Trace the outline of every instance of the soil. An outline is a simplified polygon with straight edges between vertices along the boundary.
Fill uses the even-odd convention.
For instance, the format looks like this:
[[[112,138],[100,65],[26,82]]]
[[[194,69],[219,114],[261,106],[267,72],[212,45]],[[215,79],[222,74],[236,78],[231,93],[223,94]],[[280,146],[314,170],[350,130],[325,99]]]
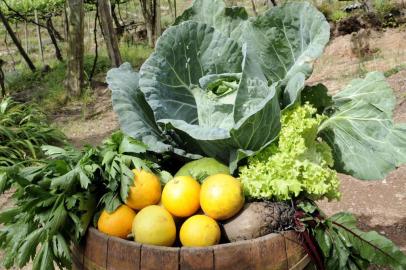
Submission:
[[[378,231],[392,240],[406,253],[406,165],[397,169],[381,181],[361,181],[347,175],[340,175],[342,197],[339,202],[319,201],[321,208],[328,214],[333,214],[340,211],[348,211],[357,215],[361,228]],[[384,32],[378,32],[372,31],[370,43],[371,47],[378,49],[378,53],[367,59],[358,59],[351,50],[351,35],[341,36],[336,38],[330,42],[323,56],[315,65],[314,73],[308,81],[310,84],[323,83],[330,89],[331,93],[336,93],[352,79],[363,75],[365,71],[386,71],[406,62],[406,48],[404,44],[406,33],[399,30],[390,29]],[[112,110],[109,91],[104,88],[98,88],[95,92],[93,99],[85,109],[79,105],[71,105],[66,108],[62,108],[58,115],[53,116],[53,120],[67,135],[72,144],[78,147],[88,144],[97,145],[106,137],[119,128],[118,120]],[[394,116],[396,122],[406,122],[406,69],[389,77],[387,81],[392,86],[397,97],[397,106]],[[10,194],[0,195],[0,210],[11,205]],[[359,69],[362,62],[363,70]],[[28,265],[26,269],[31,269]]]

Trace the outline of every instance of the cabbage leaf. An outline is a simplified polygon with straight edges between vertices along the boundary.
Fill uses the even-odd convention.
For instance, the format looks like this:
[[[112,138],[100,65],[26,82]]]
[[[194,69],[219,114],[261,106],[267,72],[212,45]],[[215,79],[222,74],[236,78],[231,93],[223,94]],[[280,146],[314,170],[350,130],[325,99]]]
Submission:
[[[403,124],[398,125],[394,124],[392,117],[395,104],[395,98],[389,85],[385,80],[384,75],[378,72],[368,73],[365,79],[359,79],[352,82],[342,91],[333,97],[334,104],[332,108],[334,112],[319,128],[320,134],[328,144],[332,147],[335,161],[335,169],[340,172],[352,175],[360,179],[367,180],[383,179],[389,172],[406,162],[406,126]]]

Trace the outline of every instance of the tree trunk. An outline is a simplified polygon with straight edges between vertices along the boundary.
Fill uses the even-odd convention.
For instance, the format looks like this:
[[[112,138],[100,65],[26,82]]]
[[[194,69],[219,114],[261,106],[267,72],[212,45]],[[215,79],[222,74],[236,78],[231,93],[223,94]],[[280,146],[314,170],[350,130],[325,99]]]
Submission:
[[[2,21],[5,28],[12,39],[18,50],[26,62],[29,68],[34,72],[36,69],[33,63],[25,51],[20,42],[14,33],[10,26],[1,9],[0,10],[0,20]]]
[[[155,0],[155,35],[154,42],[156,42],[158,38],[161,34],[162,30],[161,29],[161,12],[160,8],[161,4],[160,5],[160,0]]]
[[[82,93],[84,73],[83,58],[84,60],[84,4],[83,0],[67,0],[66,12],[67,14],[67,29],[68,37],[67,60],[66,88],[69,96],[74,97],[79,97]]]
[[[116,35],[119,37],[121,37],[124,32],[124,27],[120,22],[118,18],[115,9],[116,11],[116,6],[115,4],[111,4],[109,3],[110,7],[112,20],[113,20],[115,25],[116,31]],[[104,16],[100,16],[101,18]],[[105,0],[101,0],[103,1]],[[111,1],[107,1],[109,2]]]
[[[55,55],[58,60],[62,62],[63,62],[63,58],[60,50],[58,44],[55,34],[52,30],[52,17],[48,17],[46,21],[47,29],[49,35],[51,39],[52,44],[54,45],[55,51]]]
[[[98,57],[98,49],[97,30],[97,23],[99,22],[100,25],[98,2],[96,2],[96,10],[94,22],[93,35],[95,46],[95,55],[91,71],[89,75],[89,82],[91,82],[93,78],[96,68]]]
[[[140,0],[140,3],[142,12],[145,22],[145,24],[147,32],[148,42],[151,47],[154,47],[155,43],[157,39],[161,33],[160,12],[160,0]]]
[[[98,0],[98,7],[100,16],[99,16],[102,26],[104,39],[106,44],[109,57],[111,62],[113,66],[118,67],[122,62],[121,55],[119,49],[117,36],[115,30],[113,26],[113,20],[111,12],[111,8],[109,0]]]
[[[35,21],[37,25],[37,30],[38,46],[41,57],[42,64],[43,62],[44,64],[44,56],[42,44],[42,39],[41,35],[40,26],[37,24],[39,23],[38,19],[37,10],[34,10]]]

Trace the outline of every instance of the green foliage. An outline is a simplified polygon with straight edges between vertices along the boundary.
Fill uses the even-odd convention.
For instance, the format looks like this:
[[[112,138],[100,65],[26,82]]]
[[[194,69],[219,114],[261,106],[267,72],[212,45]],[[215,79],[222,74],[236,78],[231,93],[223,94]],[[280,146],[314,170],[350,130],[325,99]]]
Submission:
[[[17,103],[10,98],[5,98],[0,101],[0,166],[10,166],[18,162],[30,159],[31,158],[41,158],[42,152],[40,148],[42,144],[55,143],[63,144],[65,137],[61,132],[50,126],[46,118],[45,114],[41,112],[37,106]]]
[[[157,174],[163,177],[171,177],[167,172],[158,171],[158,166],[151,161],[156,156],[149,156],[145,145],[117,131],[99,147],[85,147],[81,152],[68,147],[64,149],[48,145],[42,148],[46,158],[31,162],[31,166],[25,167],[20,164],[8,167],[0,167],[0,194],[14,185],[16,190],[13,197],[16,207],[0,212],[0,224],[5,225],[0,230],[0,249],[4,250],[6,254],[3,263],[7,269],[15,265],[22,268],[31,258],[33,262],[33,269],[50,270],[56,265],[60,268],[71,268],[70,244],[80,241],[96,212],[96,205],[109,211],[113,211],[126,200],[130,186],[134,183],[133,169],[153,170]]]
[[[144,43],[140,43],[142,44],[137,44],[131,46],[127,44],[121,44],[120,47],[120,51],[123,61],[129,62],[133,67],[138,69],[142,64],[150,55],[153,51],[151,47]]]
[[[406,162],[406,124],[395,124],[392,118],[396,103],[396,99],[392,90],[382,74],[378,72],[371,72],[363,79],[354,80],[345,88],[333,97],[333,106],[330,113],[330,117],[319,127],[320,134],[333,149],[336,171],[350,174],[360,179],[372,180],[384,178],[389,172]]]
[[[125,136],[120,132],[116,132],[108,139],[103,144],[101,154],[103,157],[102,164],[104,171],[104,180],[107,190],[107,192],[102,197],[101,201],[107,211],[111,212],[115,211],[117,207],[126,202],[130,186],[134,186],[134,174],[131,169],[141,169],[149,171],[153,168],[158,168],[158,166],[150,161],[141,158],[146,156],[147,147],[143,144],[127,136]]]
[[[112,90],[113,106],[119,116],[123,131],[147,144],[151,150],[159,153],[170,152],[190,158],[209,156],[229,164],[234,170],[239,160],[260,150],[276,138],[280,127],[280,102],[283,108],[297,102],[298,94],[304,86],[305,78],[311,74],[312,62],[319,57],[329,38],[329,26],[322,14],[308,3],[290,3],[270,10],[263,15],[249,19],[246,10],[240,7],[229,8],[221,1],[198,0],[175,21],[176,25],[168,28],[159,40],[154,52],[142,66],[139,74],[133,71],[128,64],[110,71],[107,76],[107,81]],[[220,93],[215,94],[209,86],[221,86]],[[283,100],[278,100],[277,92],[283,92]],[[305,25],[299,26],[302,20],[307,21]],[[230,75],[234,79],[229,81]]]
[[[2,263],[8,269],[14,265],[22,268],[31,258],[33,262],[33,269],[54,269],[54,263],[60,268],[71,268],[71,257],[69,247],[73,241],[77,243],[84,234],[90,222],[96,207],[96,188],[100,179],[99,155],[95,149],[87,148],[80,152],[72,149],[64,149],[52,146],[48,146],[43,149],[47,156],[47,160],[39,160],[31,166],[25,167],[17,165],[6,168],[0,168],[0,174],[9,182],[14,184],[16,191],[13,197],[15,201],[15,207],[4,211],[0,213],[0,223],[4,225],[0,230],[0,248],[5,250],[6,254]]]
[[[353,214],[342,212],[327,218],[313,202],[306,201],[298,205],[304,215],[299,220],[306,229],[310,231],[319,247],[324,259],[324,264],[326,269],[337,270],[358,270],[369,269],[369,265],[385,266],[400,270],[405,269],[406,265],[406,256],[393,242],[374,231],[364,232],[357,228],[357,222]]]
[[[60,13],[63,11],[65,2],[64,0],[6,0],[7,4],[12,10],[16,11],[26,17],[34,17],[34,10],[38,10],[39,16],[44,16],[48,14],[55,13]],[[7,6],[5,5],[3,1],[0,1],[0,8],[6,12],[5,15],[14,15],[14,12],[8,10]]]
[[[6,78],[7,80],[6,85],[11,93],[21,92],[26,93],[32,99],[39,104],[40,107],[44,109],[44,111],[52,112],[56,110],[66,103],[67,97],[66,91],[64,87],[64,82],[66,75],[66,63],[57,62],[55,61],[51,66],[51,70],[46,73],[39,71],[34,72],[34,73],[27,69],[22,69],[21,71],[14,74],[7,74]],[[110,62],[107,56],[99,55],[95,71],[95,74],[104,73],[110,68]],[[93,64],[94,56],[90,55],[85,55],[84,60],[84,65],[85,79],[88,74],[90,74]]]
[[[320,199],[324,197],[331,199],[339,198],[339,181],[336,172],[330,168],[334,162],[332,158],[331,150],[326,143],[318,140],[317,135],[317,131],[318,127],[325,117],[319,115],[315,115],[316,109],[307,104],[284,112],[282,116],[282,126],[279,138],[279,142],[273,144],[256,155],[249,158],[247,166],[240,168],[240,179],[243,184],[245,193],[249,197],[257,199],[279,200],[286,200],[296,198],[300,195],[315,199]]]
[[[394,8],[395,6],[393,1],[391,0],[374,0],[373,3],[373,5],[377,13],[382,17],[389,14]]]
[[[334,11],[333,11],[329,18],[330,18],[331,21],[336,22],[337,22],[348,17],[348,13],[345,12],[341,10],[336,10]]]

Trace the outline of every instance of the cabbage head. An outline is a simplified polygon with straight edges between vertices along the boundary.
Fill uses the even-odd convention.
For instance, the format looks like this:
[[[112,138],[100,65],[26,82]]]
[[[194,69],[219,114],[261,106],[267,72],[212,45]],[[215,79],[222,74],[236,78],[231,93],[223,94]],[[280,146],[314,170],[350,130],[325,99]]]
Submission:
[[[289,3],[279,7],[274,7],[260,16],[249,18],[244,8],[237,7],[229,8],[220,0],[196,0],[159,39],[154,52],[142,66],[139,72],[134,71],[128,63],[109,71],[107,77],[107,81],[112,92],[113,107],[118,115],[122,130],[127,134],[145,143],[151,151],[159,153],[172,152],[192,159],[207,156],[215,158],[230,165],[231,170],[235,169],[239,160],[265,148],[277,138],[281,127],[281,112],[297,102],[306,80],[312,72],[312,64],[321,54],[329,38],[329,25],[323,15],[307,2]]]

